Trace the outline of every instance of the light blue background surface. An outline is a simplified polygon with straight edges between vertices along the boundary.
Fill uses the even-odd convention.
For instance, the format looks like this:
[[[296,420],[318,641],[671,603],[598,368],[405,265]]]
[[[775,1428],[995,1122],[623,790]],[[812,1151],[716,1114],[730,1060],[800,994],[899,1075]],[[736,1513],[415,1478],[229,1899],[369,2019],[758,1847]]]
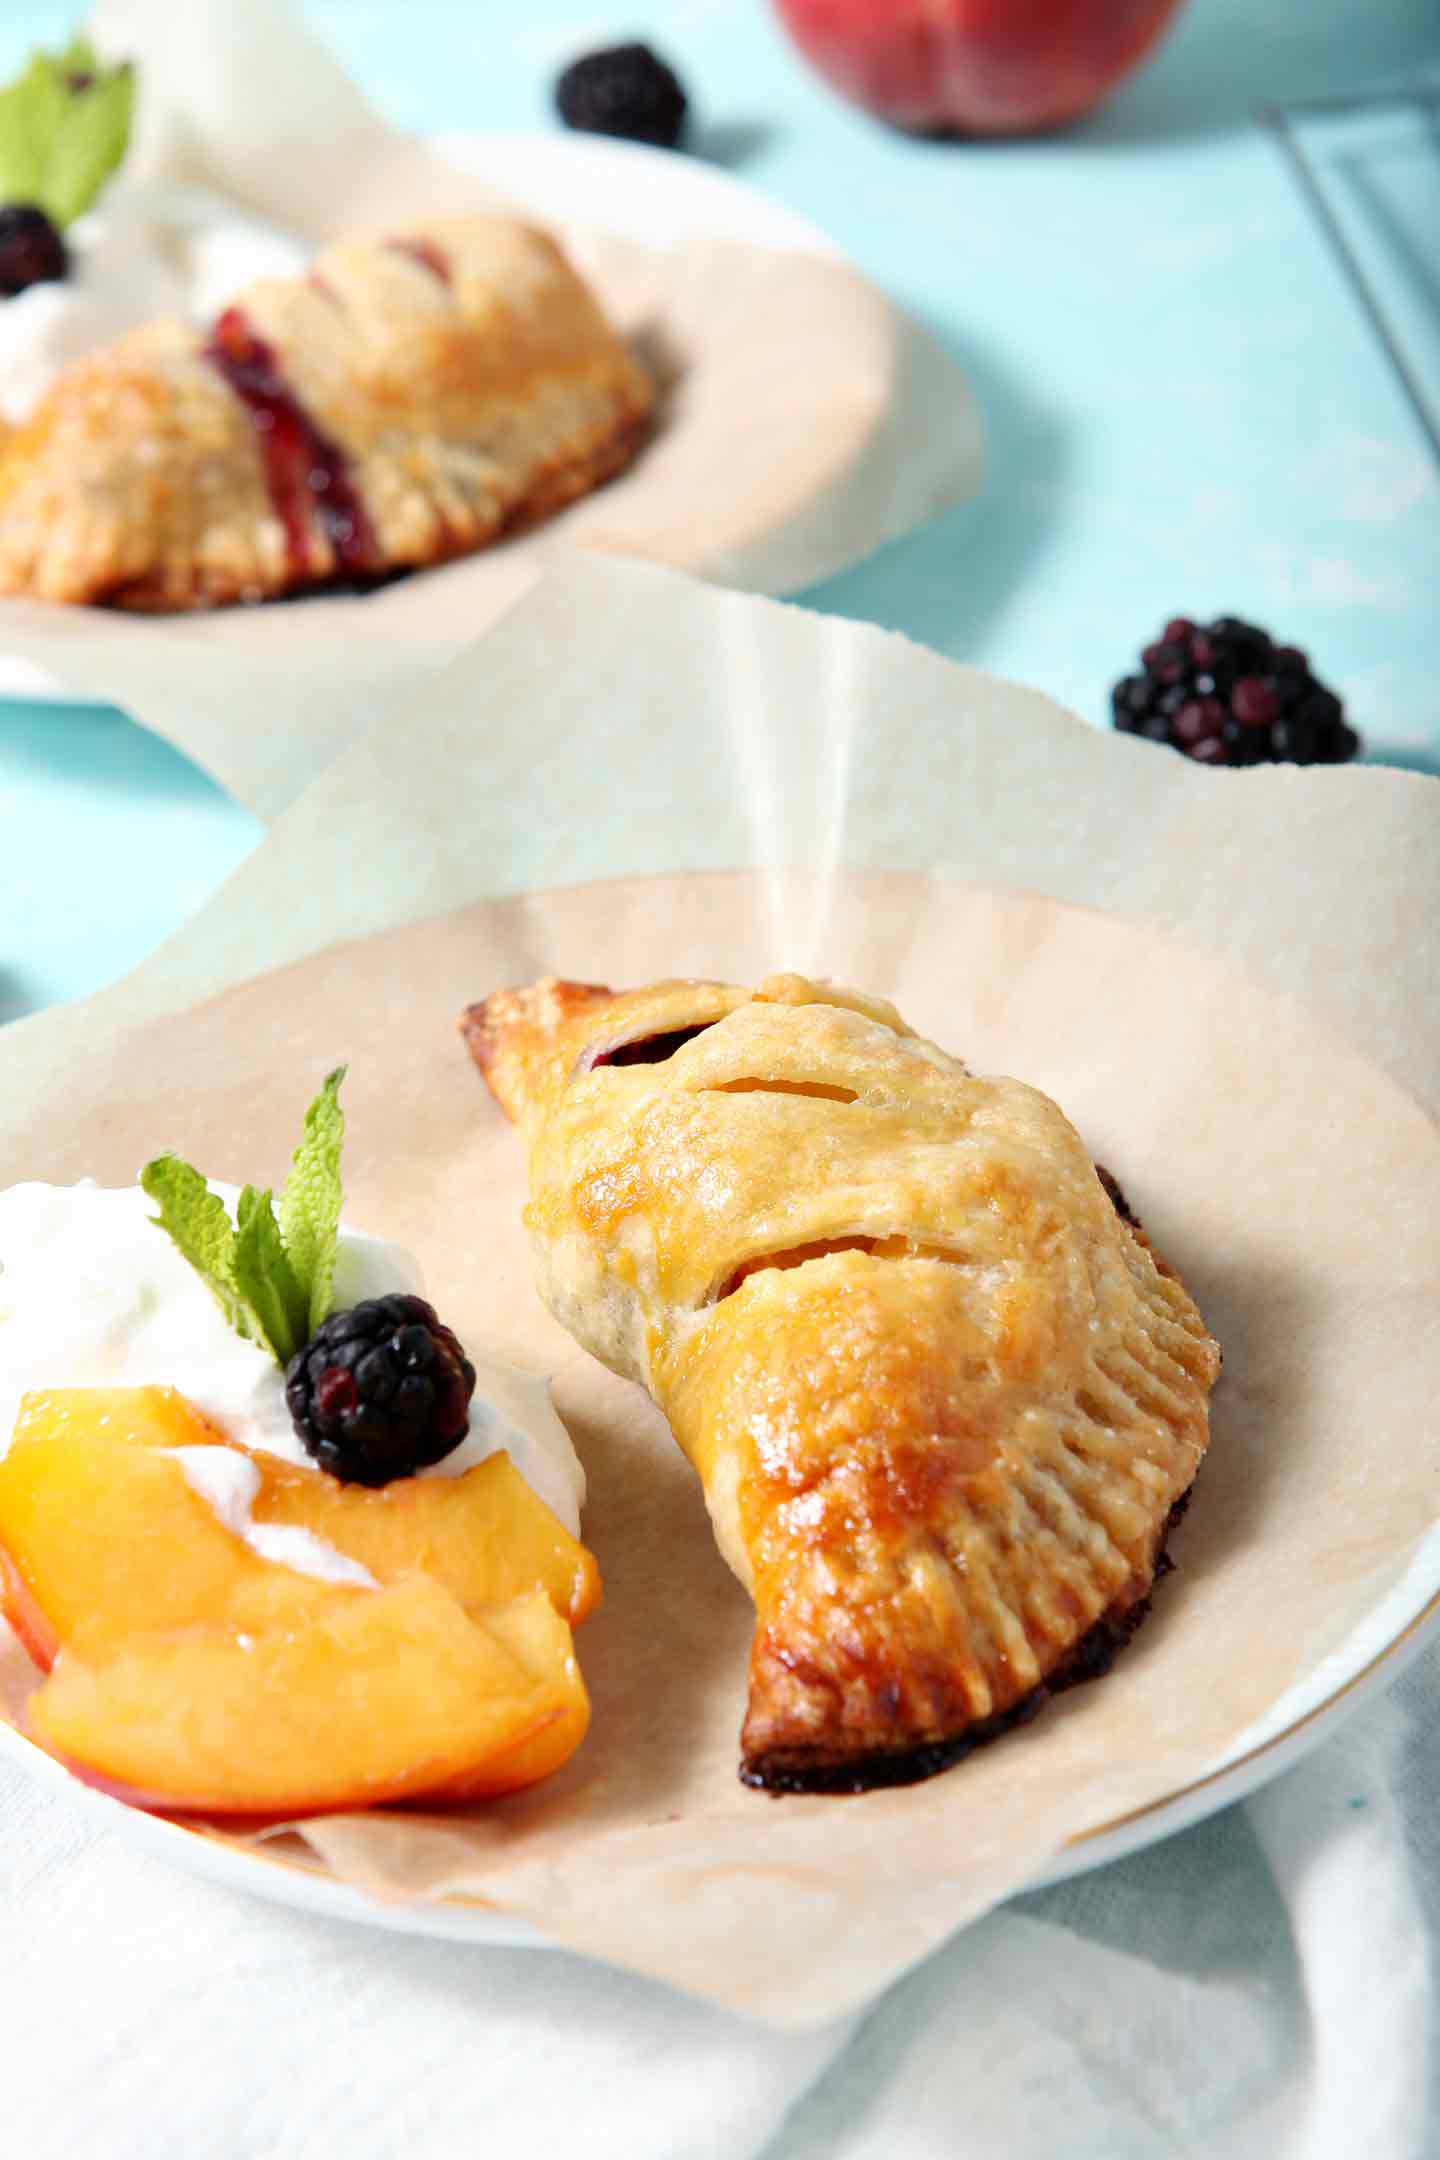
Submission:
[[[392,118],[413,128],[486,130],[550,124],[549,83],[564,58],[623,34],[649,35],[684,76],[700,119],[696,147],[813,220],[938,334],[969,368],[984,410],[990,467],[982,496],[804,597],[814,606],[898,627],[942,651],[1039,686],[1103,725],[1109,686],[1172,613],[1242,612],[1309,650],[1317,672],[1341,692],[1374,757],[1440,771],[1440,475],[1271,142],[1250,121],[1255,102],[1440,77],[1440,8],[1422,0],[1192,0],[1151,64],[1084,126],[1049,142],[959,145],[900,137],[836,100],[793,52],[763,0],[628,0],[617,8],[559,0],[318,0],[305,11]],[[109,710],[0,704],[0,1019],[100,987],[143,957],[259,841],[259,826],[174,752]],[[1440,136],[1410,113],[1308,129],[1332,196],[1400,327],[1413,363],[1440,407]],[[71,6],[0,3],[0,69],[10,73],[33,42],[61,39],[75,18]]]

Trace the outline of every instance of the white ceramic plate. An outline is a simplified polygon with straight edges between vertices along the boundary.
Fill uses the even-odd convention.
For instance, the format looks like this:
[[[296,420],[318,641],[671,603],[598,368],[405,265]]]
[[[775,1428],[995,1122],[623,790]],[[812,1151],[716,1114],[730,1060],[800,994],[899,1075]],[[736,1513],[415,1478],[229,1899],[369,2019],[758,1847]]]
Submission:
[[[436,148],[458,166],[485,179],[547,221],[577,220],[652,246],[673,246],[700,234],[758,245],[837,256],[835,245],[814,226],[722,169],[701,159],[603,137],[558,131],[529,133],[449,134],[435,138]],[[0,696],[72,706],[95,702],[77,697],[34,662],[0,655]]]
[[[1027,1889],[1048,1886],[1136,1852],[1242,1799],[1296,1763],[1334,1732],[1343,1720],[1386,1688],[1440,1632],[1440,1534],[1438,1529],[1423,1542],[1403,1581],[1365,1616],[1339,1651],[1303,1683],[1279,1696],[1264,1720],[1238,1741],[1231,1758],[1207,1777],[1067,1844]],[[547,1939],[526,1923],[465,1898],[410,1905],[379,1904],[335,1879],[298,1851],[242,1850],[169,1820],[143,1813],[87,1786],[0,1720],[0,1758],[103,1815],[126,1843],[210,1881],[298,1909],[396,1932],[498,1947],[550,1948]]]

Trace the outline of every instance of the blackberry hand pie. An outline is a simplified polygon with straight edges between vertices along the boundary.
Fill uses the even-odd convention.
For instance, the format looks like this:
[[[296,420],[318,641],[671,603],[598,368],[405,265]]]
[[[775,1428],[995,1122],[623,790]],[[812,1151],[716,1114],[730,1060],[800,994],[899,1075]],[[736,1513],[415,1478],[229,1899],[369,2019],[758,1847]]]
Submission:
[[[256,600],[462,556],[591,489],[630,460],[652,405],[652,387],[556,245],[542,232],[508,220],[468,217],[433,222],[387,239],[344,241],[321,252],[307,277],[253,283],[206,333],[176,320],[145,325],[62,373],[29,420],[0,446],[0,592],[148,610],[174,610]]]
[[[719,1546],[757,1606],[740,1774],[769,1789],[852,1791],[929,1776],[1037,1707],[1051,1689],[1099,1671],[1145,1613],[1168,1533],[1203,1457],[1219,1351],[1188,1294],[1052,1101],[1016,1080],[975,1077],[878,1000],[787,975],[751,991],[709,982],[673,981],[626,994],[557,981],[492,996],[463,1017],[471,1053],[528,1146],[531,1231],[540,1295],[587,1350],[648,1388],[701,1477]]]

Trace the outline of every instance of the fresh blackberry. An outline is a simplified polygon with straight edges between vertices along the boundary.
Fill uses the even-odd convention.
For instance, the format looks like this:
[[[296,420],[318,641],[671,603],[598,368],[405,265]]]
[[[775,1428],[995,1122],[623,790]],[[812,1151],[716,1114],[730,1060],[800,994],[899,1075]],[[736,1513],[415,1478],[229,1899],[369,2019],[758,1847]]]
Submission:
[[[286,1371],[286,1398],[294,1426],[305,1447],[321,1467],[346,1482],[378,1487],[444,1458],[465,1435],[476,1373],[452,1331],[441,1323],[430,1303],[414,1295],[394,1294],[363,1302],[329,1317],[291,1361]]]
[[[69,272],[69,257],[63,238],[43,209],[29,204],[13,204],[0,208],[0,295],[11,298],[38,283],[64,280]]]
[[[675,73],[645,44],[636,42],[599,50],[579,58],[564,70],[555,85],[555,101],[562,120],[572,129],[618,137],[673,149],[682,137],[688,107],[686,95]]]
[[[1111,693],[1115,728],[1167,744],[1200,763],[1245,766],[1266,762],[1337,764],[1353,759],[1361,750],[1360,738],[1345,722],[1341,701],[1311,674],[1306,655],[1295,647],[1276,644],[1265,630],[1228,615],[1203,626],[1181,617],[1168,621],[1160,638],[1141,652],[1142,673],[1124,678]]]

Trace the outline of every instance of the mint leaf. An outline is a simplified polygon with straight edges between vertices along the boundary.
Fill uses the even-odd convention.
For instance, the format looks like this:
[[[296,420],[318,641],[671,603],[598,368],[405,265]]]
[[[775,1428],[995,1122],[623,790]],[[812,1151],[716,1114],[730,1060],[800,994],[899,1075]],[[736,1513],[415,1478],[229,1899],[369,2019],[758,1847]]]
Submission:
[[[134,104],[135,72],[128,63],[106,69],[87,39],[78,38],[61,54],[34,53],[22,74],[0,92],[0,203],[31,203],[43,209],[57,226],[67,226],[89,208],[122,162],[128,145]]]
[[[331,1071],[306,1113],[303,1138],[292,1159],[292,1168],[279,1202],[279,1226],[294,1277],[308,1299],[306,1336],[320,1326],[330,1314],[342,1197],[341,1162],[345,1118],[337,1097],[347,1069],[343,1066]]]
[[[236,1283],[234,1265],[236,1232],[222,1200],[210,1191],[202,1175],[173,1153],[164,1154],[145,1165],[139,1180],[145,1193],[160,1206],[155,1226],[164,1231],[214,1295],[231,1327],[249,1339],[256,1339],[256,1330]]]
[[[239,1196],[235,1223],[199,1172],[172,1153],[149,1162],[141,1174],[141,1187],[161,1207],[156,1222],[211,1290],[231,1327],[244,1338],[265,1347],[283,1368],[330,1313],[342,1196],[340,1166],[345,1121],[337,1098],[346,1068],[332,1070],[306,1114],[304,1132],[276,1214],[271,1192],[246,1185]]]
[[[247,1186],[240,1195],[237,1224],[197,1170],[171,1153],[147,1163],[140,1177],[142,1188],[161,1208],[155,1222],[205,1282],[234,1332],[266,1349],[283,1366],[308,1337],[307,1302],[282,1247],[269,1195]]]
[[[270,1193],[247,1185],[239,1197],[232,1263],[235,1288],[257,1323],[260,1337],[283,1367],[309,1337],[308,1300],[283,1246]]]

